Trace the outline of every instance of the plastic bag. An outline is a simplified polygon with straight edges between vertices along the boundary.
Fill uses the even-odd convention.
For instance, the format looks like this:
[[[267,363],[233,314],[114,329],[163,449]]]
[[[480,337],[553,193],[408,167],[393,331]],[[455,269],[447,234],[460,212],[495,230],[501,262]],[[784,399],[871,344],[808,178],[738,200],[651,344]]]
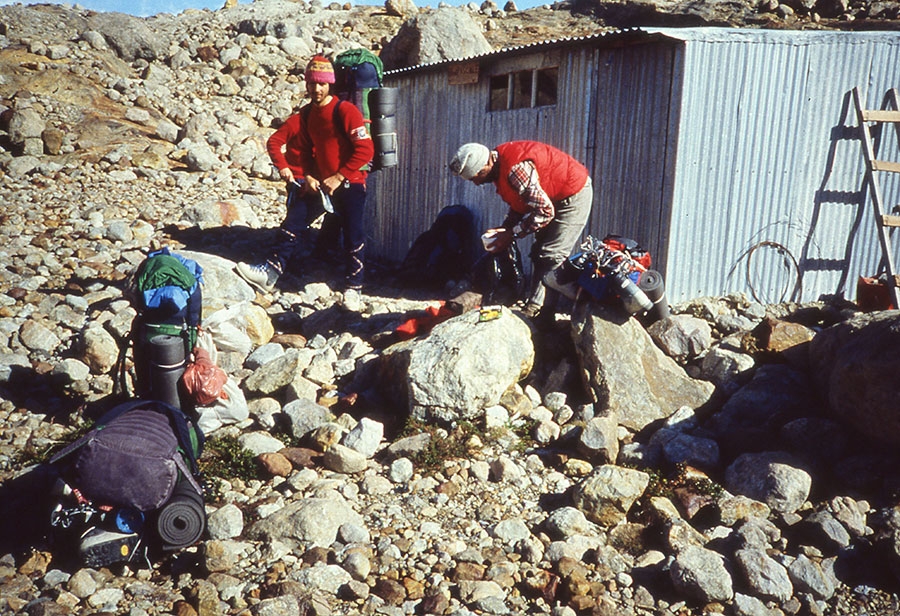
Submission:
[[[217,365],[218,363],[217,353],[218,353],[213,337],[209,332],[202,328],[198,332],[197,339],[194,347],[194,351],[198,348],[204,350],[208,355],[211,362]]]
[[[252,340],[246,332],[243,317],[244,306],[239,303],[224,309],[219,310],[204,318],[203,329],[211,334],[216,347],[219,351],[226,352],[232,351],[241,353],[246,356],[252,348]]]
[[[223,387],[221,395],[213,404],[195,408],[200,417],[197,422],[204,434],[208,434],[224,425],[236,423],[246,420],[249,416],[249,408],[243,393],[234,379],[229,376]]]
[[[187,366],[182,376],[183,383],[188,394],[198,406],[208,406],[214,404],[221,396],[228,377],[227,373],[212,361],[208,352],[198,346],[194,351],[194,361]]]

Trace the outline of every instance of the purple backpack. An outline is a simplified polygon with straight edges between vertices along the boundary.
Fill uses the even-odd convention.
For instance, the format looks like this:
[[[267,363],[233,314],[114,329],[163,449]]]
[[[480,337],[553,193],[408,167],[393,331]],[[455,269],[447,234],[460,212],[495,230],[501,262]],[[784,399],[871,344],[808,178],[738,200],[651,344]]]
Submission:
[[[203,492],[197,480],[198,471],[196,460],[202,446],[202,434],[181,410],[161,402],[136,400],[117,406],[102,417],[88,433],[65,448],[51,459],[51,464],[65,459],[64,476],[71,485],[79,490],[84,497],[97,504],[133,508],[143,512],[161,508],[170,498],[180,480],[185,479],[200,496]]]

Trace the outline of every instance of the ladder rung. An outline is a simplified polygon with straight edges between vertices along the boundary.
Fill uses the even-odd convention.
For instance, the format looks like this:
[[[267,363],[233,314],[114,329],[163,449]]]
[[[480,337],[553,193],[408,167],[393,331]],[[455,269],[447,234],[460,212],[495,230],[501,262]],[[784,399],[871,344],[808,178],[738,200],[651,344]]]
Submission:
[[[872,166],[873,170],[900,173],[900,163],[896,162],[881,160],[872,160]]]
[[[802,266],[804,271],[822,270],[825,271],[842,271],[847,265],[846,260],[842,259],[810,258],[812,259],[805,259]]]
[[[900,122],[900,111],[890,110],[863,110],[862,114],[865,121],[878,122]]]
[[[882,226],[887,227],[900,227],[900,215],[881,215],[882,222]]]
[[[821,190],[816,192],[816,197],[817,201],[827,203],[854,205],[859,205],[863,195],[862,191],[848,191],[826,190]]]

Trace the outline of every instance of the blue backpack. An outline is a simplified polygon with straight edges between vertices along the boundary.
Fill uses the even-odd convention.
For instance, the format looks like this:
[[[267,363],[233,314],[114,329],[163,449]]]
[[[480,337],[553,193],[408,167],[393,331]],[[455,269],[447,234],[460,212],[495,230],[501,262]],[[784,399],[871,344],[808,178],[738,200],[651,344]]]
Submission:
[[[161,334],[183,336],[189,353],[196,342],[197,331],[201,323],[203,270],[196,262],[171,251],[167,247],[149,254],[136,270],[133,294],[141,326],[145,328],[144,335],[148,337]]]

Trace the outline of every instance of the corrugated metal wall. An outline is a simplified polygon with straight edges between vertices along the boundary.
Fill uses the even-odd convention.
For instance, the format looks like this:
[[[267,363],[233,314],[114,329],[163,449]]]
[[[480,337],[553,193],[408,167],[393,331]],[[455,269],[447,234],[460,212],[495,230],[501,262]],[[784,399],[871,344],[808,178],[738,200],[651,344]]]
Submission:
[[[488,76],[509,70],[510,60],[502,56],[481,58],[479,84],[449,86],[446,66],[389,76],[388,85],[399,88],[399,167],[373,172],[370,182],[371,253],[395,261],[402,259],[415,237],[429,227],[442,207],[462,202],[476,212],[478,230],[500,223],[508,210],[491,186],[477,187],[450,174],[446,165],[458,146],[472,140],[491,146],[509,140],[532,139],[553,144],[585,163],[595,181],[594,210],[585,233],[600,237],[613,232],[637,238],[651,250],[663,255],[668,225],[667,205],[671,196],[670,169],[673,161],[670,151],[672,68],[676,43],[603,48],[593,44],[578,43],[517,56],[514,66],[559,66],[559,104],[533,109],[487,112]],[[528,237],[519,244],[524,254],[531,248]]]
[[[863,166],[850,90],[859,85],[870,107],[879,107],[886,89],[900,85],[900,36],[892,33],[748,32],[709,29],[667,33],[685,38],[684,81],[666,285],[675,300],[739,290],[768,303],[789,299],[814,300],[825,294],[841,293],[853,300],[857,275],[876,273],[880,253],[869,204],[861,201]],[[881,152],[897,154],[896,139],[886,141]]]
[[[509,70],[503,58],[481,60],[479,84],[450,86],[446,69],[425,70],[389,78],[386,85],[398,88],[398,155],[401,163],[396,167],[377,171],[371,175],[369,204],[372,254],[394,261],[401,260],[416,237],[428,228],[443,207],[460,203],[470,207],[476,215],[476,227],[481,229],[501,223],[507,210],[492,186],[478,187],[451,174],[448,169],[449,160],[460,145],[474,140],[490,147],[506,141],[521,139],[541,140],[561,148],[584,161],[589,145],[587,139],[589,110],[593,97],[591,85],[596,65],[592,48],[579,48],[560,55],[559,76],[560,92],[558,105],[538,108],[488,112],[488,81],[491,73]],[[533,57],[536,64],[551,62],[538,52]],[[528,241],[519,243],[524,253],[529,249]]]
[[[654,254],[654,268],[666,273],[665,256],[669,230],[669,207],[671,196],[677,126],[678,88],[673,69],[677,56],[677,46],[672,42],[656,42],[597,50],[598,73],[596,83],[596,103],[592,117],[596,127],[592,142],[594,153],[591,169],[595,192],[595,203],[587,232],[598,238],[614,233],[635,239]]]
[[[655,266],[664,273],[670,301],[741,291],[768,303],[793,297],[805,300],[840,291],[854,299],[856,276],[877,271],[879,251],[869,202],[861,203],[862,163],[850,90],[859,85],[870,108],[878,108],[887,89],[900,86],[900,33],[796,32],[700,28],[662,29],[624,39],[600,36],[514,54],[491,54],[481,58],[478,84],[449,85],[447,63],[392,75],[387,84],[399,88],[398,127],[400,166],[372,173],[370,184],[370,255],[399,262],[417,236],[429,227],[442,207],[461,202],[475,211],[479,230],[500,222],[507,209],[490,187],[477,187],[449,174],[446,163],[459,145],[470,140],[492,145],[513,139],[537,139],[556,145],[586,163],[595,181],[594,210],[586,232],[598,237],[615,232],[638,239],[654,253]],[[559,63],[559,102],[556,106],[499,112],[487,111],[489,74],[530,63],[536,66]],[[895,133],[887,133],[881,152],[900,157]],[[900,184],[894,179],[885,182],[885,193],[900,203]]]

